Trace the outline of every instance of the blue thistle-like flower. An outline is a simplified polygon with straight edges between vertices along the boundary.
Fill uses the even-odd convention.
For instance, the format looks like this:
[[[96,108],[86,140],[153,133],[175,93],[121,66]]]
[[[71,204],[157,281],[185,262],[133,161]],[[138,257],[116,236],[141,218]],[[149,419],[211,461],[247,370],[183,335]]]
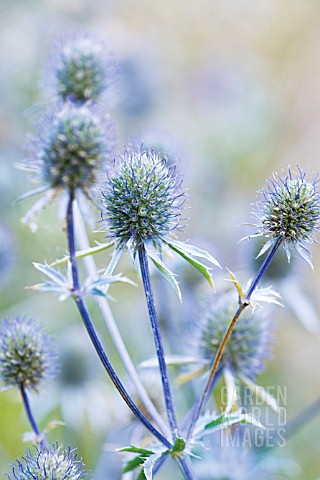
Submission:
[[[80,35],[80,34],[60,42],[53,54],[50,63],[50,74],[56,95],[64,101],[69,100],[77,103],[92,102],[96,102],[107,87],[110,82],[113,73],[110,64],[110,70],[106,57],[103,44],[87,35]]]
[[[150,151],[146,152],[141,148],[132,148],[125,150],[124,154],[115,165],[114,174],[109,177],[102,193],[103,218],[108,221],[110,234],[122,245],[127,245],[135,251],[140,244],[152,241],[157,245],[175,230],[179,228],[180,210],[184,202],[181,198],[184,194],[181,190],[181,184],[176,175],[174,166],[168,167],[162,152]]]
[[[115,138],[113,129],[106,119],[102,119],[86,106],[77,106],[67,101],[61,108],[57,109],[48,117],[41,119],[38,137],[33,140],[33,156],[30,160],[42,182],[50,188],[57,189],[65,189],[74,191],[78,189],[87,192],[97,181],[101,166],[115,146]]]
[[[254,379],[256,375],[263,371],[265,367],[265,360],[270,357],[272,334],[272,323],[270,317],[264,309],[258,308],[253,311],[250,309],[244,311],[238,321],[227,344],[221,360],[220,368],[228,367],[235,373],[240,373],[249,378]],[[211,362],[214,358],[230,322],[237,308],[237,299],[230,291],[225,293],[211,297],[203,308],[201,315],[201,324],[199,338],[199,350],[201,357]]]
[[[77,459],[76,451],[69,448],[65,449],[61,446],[55,445],[51,448],[43,442],[40,446],[36,447],[33,453],[29,448],[26,454],[13,464],[11,473],[6,475],[9,480],[73,480],[88,479],[92,477],[84,469],[84,465],[82,461]]]
[[[259,223],[255,225],[258,229],[257,233],[253,236],[263,236],[269,239],[259,254],[260,255],[269,249],[277,240],[281,240],[287,254],[288,259],[290,262],[290,248],[294,247],[303,258],[312,266],[309,255],[309,252],[305,245],[307,243],[314,243],[316,239],[316,235],[319,229],[320,205],[320,198],[318,188],[318,178],[314,177],[309,180],[306,179],[306,173],[299,169],[297,173],[292,172],[289,167],[287,174],[283,177],[275,173],[272,178],[268,180],[268,189],[261,192],[261,198],[256,205],[256,210],[252,213]]]
[[[0,381],[6,387],[18,387],[30,390],[37,391],[43,382],[47,379],[55,375],[57,368],[57,358],[55,346],[51,338],[42,331],[42,326],[33,318],[29,319],[22,317],[17,317],[4,320],[0,332]]]

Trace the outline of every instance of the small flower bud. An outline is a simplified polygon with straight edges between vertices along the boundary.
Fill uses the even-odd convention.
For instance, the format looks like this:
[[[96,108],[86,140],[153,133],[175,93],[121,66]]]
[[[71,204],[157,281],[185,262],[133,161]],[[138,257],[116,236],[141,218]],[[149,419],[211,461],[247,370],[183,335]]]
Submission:
[[[56,352],[52,339],[42,332],[42,327],[33,319],[28,319],[21,317],[4,320],[2,326],[0,333],[0,380],[6,388],[15,386],[30,390],[38,391],[39,386],[47,379],[55,375],[56,367]]]
[[[12,470],[10,474],[6,474],[8,480],[19,480],[46,479],[51,480],[55,479],[64,480],[74,480],[87,479],[91,478],[85,470],[82,461],[77,459],[77,455],[69,448],[63,450],[61,446],[56,445],[52,448],[43,443],[32,452],[28,449],[26,454],[12,465]]]
[[[128,244],[133,246],[134,250],[142,243],[152,241],[158,243],[179,226],[180,209],[183,203],[181,199],[182,195],[174,167],[168,167],[162,153],[151,151],[146,152],[141,149],[125,150],[124,155],[116,165],[114,175],[110,177],[103,191],[103,213],[109,224],[109,228],[112,237],[116,238],[120,244]]]
[[[254,379],[256,375],[264,370],[265,366],[265,359],[270,358],[272,323],[269,317],[264,310],[256,308],[254,312],[250,309],[245,310],[237,322],[235,327],[227,344],[220,364],[222,368],[228,366],[235,373],[241,373],[250,378]],[[211,297],[203,309],[201,319],[201,327],[199,339],[199,350],[202,358],[212,362],[215,356],[230,322],[234,315],[237,309],[237,299],[229,292],[217,296]]]

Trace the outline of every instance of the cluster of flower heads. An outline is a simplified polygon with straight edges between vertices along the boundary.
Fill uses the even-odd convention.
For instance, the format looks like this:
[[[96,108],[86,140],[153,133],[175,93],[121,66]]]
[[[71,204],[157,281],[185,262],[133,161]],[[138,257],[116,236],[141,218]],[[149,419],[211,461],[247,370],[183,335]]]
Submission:
[[[118,140],[115,128],[108,115],[104,114],[99,102],[105,89],[112,81],[109,76],[102,45],[86,35],[82,36],[78,35],[62,44],[56,51],[51,62],[51,77],[53,77],[54,93],[57,103],[50,111],[41,116],[37,124],[37,134],[33,136],[30,145],[30,150],[25,167],[33,173],[36,181],[40,183],[40,187],[24,196],[29,196],[47,191],[44,197],[28,212],[23,221],[33,226],[33,219],[36,213],[48,203],[55,193],[63,191],[75,193],[80,191],[93,198],[93,191],[100,182],[102,172],[106,171],[105,164],[113,157]]]
[[[42,326],[38,324],[35,319],[29,319],[22,317],[11,318],[4,320],[1,327],[0,336],[0,380],[4,387],[17,387],[30,390],[37,391],[43,382],[47,379],[55,375],[57,367],[57,358],[55,346],[51,338],[42,331]]]
[[[262,372],[265,367],[265,360],[269,358],[271,354],[272,334],[272,321],[266,310],[258,307],[254,312],[250,309],[245,310],[237,322],[223,354],[220,366],[222,369],[226,367],[230,368],[235,374],[239,373],[244,375],[249,378],[254,379],[256,375]],[[211,296],[202,310],[201,317],[201,329],[199,337],[199,352],[202,358],[212,362],[216,354],[230,322],[237,308],[237,300],[232,292],[226,292],[215,296]]]
[[[272,178],[268,180],[268,189],[261,192],[261,198],[256,205],[256,211],[252,213],[259,223],[257,224],[258,230],[255,236],[263,236],[270,239],[263,248],[263,253],[278,240],[282,242],[286,251],[289,261],[290,259],[290,247],[294,247],[305,260],[310,264],[309,253],[305,244],[314,242],[319,229],[320,205],[320,198],[318,188],[318,179],[315,177],[309,180],[306,179],[306,173],[300,170],[296,173],[292,172],[289,167],[287,174],[283,177],[274,173]]]
[[[50,447],[44,442],[32,452],[29,448],[26,454],[21,458],[16,460],[16,463],[12,465],[12,469],[11,473],[6,475],[9,480],[42,480],[46,479],[51,480],[73,480],[88,479],[92,477],[84,469],[84,465],[81,460],[77,460],[77,456],[74,450],[69,448],[65,449],[57,445]]]
[[[119,162],[115,163],[114,173],[106,184],[103,193],[103,217],[108,221],[110,234],[122,245],[132,246],[134,250],[142,243],[152,241],[156,244],[168,236],[171,232],[179,227],[180,210],[184,202],[181,186],[173,166],[167,166],[166,158],[154,151],[145,152],[142,148],[130,148],[125,151]]]

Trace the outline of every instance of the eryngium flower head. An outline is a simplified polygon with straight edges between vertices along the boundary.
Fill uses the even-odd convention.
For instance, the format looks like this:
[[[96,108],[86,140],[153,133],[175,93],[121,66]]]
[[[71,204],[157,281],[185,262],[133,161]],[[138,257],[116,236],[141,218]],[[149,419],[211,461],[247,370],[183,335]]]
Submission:
[[[265,252],[276,240],[281,240],[285,248],[289,261],[290,259],[290,247],[295,247],[302,257],[310,263],[309,253],[304,243],[314,243],[316,234],[319,228],[318,226],[320,214],[320,196],[317,188],[318,184],[318,179],[313,177],[309,180],[306,179],[306,174],[299,169],[298,173],[291,172],[290,167],[287,174],[283,177],[275,173],[272,178],[268,180],[268,189],[262,192],[262,199],[257,202],[256,209],[254,216],[259,220],[257,236],[264,236],[270,239],[263,249]]]
[[[7,474],[8,480],[70,480],[89,479],[90,477],[84,469],[84,466],[81,460],[77,460],[77,456],[74,451],[69,448],[64,450],[61,446],[56,445],[52,448],[43,443],[32,452],[28,448],[26,455],[19,459],[13,464],[11,473]]]
[[[266,311],[260,308],[256,308],[254,312],[250,309],[244,310],[235,327],[228,342],[222,357],[220,368],[229,367],[233,372],[242,374],[250,378],[254,379],[256,375],[264,370],[265,366],[265,360],[270,357],[270,353],[272,338],[272,322]],[[211,297],[205,306],[203,307],[199,340],[199,352],[201,357],[211,362],[215,356],[229,324],[237,309],[238,305],[237,300],[232,293],[228,292]]]
[[[68,99],[75,102],[83,103],[87,101],[91,101],[96,102],[106,87],[108,74],[107,64],[102,44],[87,36],[82,36],[78,35],[61,43],[57,49],[50,63],[52,72],[54,86],[57,94],[64,101]]]
[[[184,203],[181,199],[183,193],[180,189],[181,183],[177,178],[174,166],[168,167],[162,151],[159,155],[156,151],[144,151],[140,148],[136,149],[125,150],[124,156],[115,165],[114,175],[110,177],[102,193],[103,216],[108,220],[111,236],[117,239],[120,244],[127,245],[135,250],[142,243],[152,241],[157,244],[179,226],[180,209]]]
[[[29,390],[38,391],[40,385],[47,379],[55,375],[56,369],[56,350],[51,338],[42,332],[42,326],[37,323],[35,319],[27,319],[23,317],[18,317],[4,320],[0,332],[0,380],[5,387],[22,387]]]
[[[42,180],[49,188],[74,190],[79,189],[86,191],[95,184],[102,163],[114,146],[115,140],[112,129],[105,119],[103,120],[86,106],[77,106],[69,102],[41,121],[38,138],[33,140],[33,159],[30,160],[30,164],[35,163],[35,169]]]

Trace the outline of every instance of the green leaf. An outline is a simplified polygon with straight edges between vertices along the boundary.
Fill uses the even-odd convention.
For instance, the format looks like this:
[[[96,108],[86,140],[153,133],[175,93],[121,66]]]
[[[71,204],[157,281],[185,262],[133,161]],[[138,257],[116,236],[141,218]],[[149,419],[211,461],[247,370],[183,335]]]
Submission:
[[[208,365],[208,361],[200,358],[184,356],[174,355],[166,355],[165,358],[165,362],[167,366],[179,366],[190,365],[197,364],[195,365],[204,364]],[[158,368],[158,357],[153,357],[140,363],[139,366],[141,368]]]
[[[154,451],[149,450],[131,445],[130,447],[124,447],[120,449],[117,450],[117,452],[125,452],[138,453],[144,456],[148,456],[155,453]]]
[[[182,301],[181,291],[180,290],[178,282],[175,280],[174,275],[164,264],[161,260],[156,251],[149,245],[145,244],[146,253],[158,269],[165,277],[169,282],[178,296],[179,300]]]
[[[139,456],[138,456],[133,459],[128,461],[122,470],[122,473],[126,473],[136,469],[137,468],[143,466],[144,462],[145,461],[143,457]]]
[[[218,417],[214,420],[205,425],[205,430],[211,429],[218,430],[222,428],[226,428],[233,425],[240,424],[248,424],[253,425],[260,428],[264,428],[257,418],[254,417],[250,414],[244,413],[240,410],[227,414],[223,413]]]
[[[138,477],[137,476],[137,480],[146,480],[146,477],[144,473],[144,469],[143,471],[142,469]]]
[[[242,424],[247,424],[255,426],[258,428],[263,429],[265,428],[260,422],[257,418],[250,414],[244,413],[240,410],[229,413],[224,412],[217,416],[216,412],[207,413],[199,418],[193,436],[193,441],[197,440],[201,440],[206,436],[214,433],[218,431],[229,427],[233,425]]]
[[[114,245],[114,241],[109,243],[98,244],[97,246],[89,248],[89,249],[78,251],[76,253],[76,258],[79,259],[83,258],[90,255],[103,251],[109,248]],[[70,260],[70,257],[71,256],[67,255],[61,259],[57,260],[49,265],[52,267],[64,264]]]
[[[202,258],[207,260],[214,265],[220,268],[222,268],[218,261],[210,254],[206,251],[199,248],[186,243],[177,241],[175,240],[171,240],[170,242],[166,242],[169,246],[172,245],[176,246],[179,249],[186,253],[187,253],[193,257],[197,257]]]
[[[168,246],[174,251],[187,261],[203,275],[207,280],[211,286],[212,287],[214,287],[212,278],[209,270],[207,266],[200,262],[194,259],[191,255],[191,254],[185,251],[181,248],[179,248],[175,245],[168,243]]]

